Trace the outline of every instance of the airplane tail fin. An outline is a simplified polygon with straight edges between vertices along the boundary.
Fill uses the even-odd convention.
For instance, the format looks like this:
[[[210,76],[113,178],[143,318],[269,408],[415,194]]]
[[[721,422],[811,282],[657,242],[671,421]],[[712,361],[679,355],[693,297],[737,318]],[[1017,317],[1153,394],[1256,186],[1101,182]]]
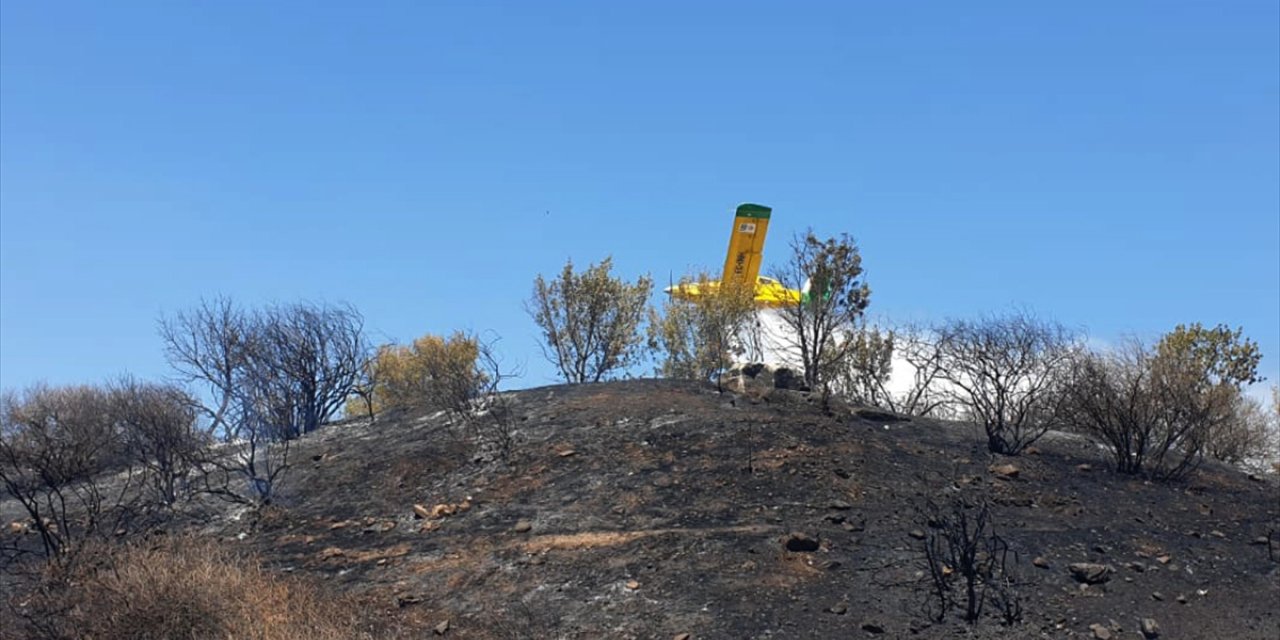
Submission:
[[[737,207],[722,279],[722,287],[731,284],[754,287],[761,268],[762,257],[771,208],[754,204],[743,204]]]

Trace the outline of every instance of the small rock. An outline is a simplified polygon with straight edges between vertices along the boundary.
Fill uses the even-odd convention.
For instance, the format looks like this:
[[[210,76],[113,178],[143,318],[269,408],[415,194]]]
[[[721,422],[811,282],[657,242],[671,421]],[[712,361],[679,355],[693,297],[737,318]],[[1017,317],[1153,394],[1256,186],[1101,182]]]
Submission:
[[[836,604],[829,609],[830,612],[837,615],[844,615],[847,611],[847,605],[843,604]]]
[[[1112,633],[1106,626],[1095,623],[1088,628],[1093,632],[1093,637],[1097,640],[1110,640],[1112,637]]]
[[[813,552],[818,550],[820,545],[819,540],[804,533],[800,532],[794,532],[789,535],[784,544],[787,551],[800,552]]]
[[[885,632],[885,629],[883,625],[875,622],[866,622],[861,625],[861,629],[869,633],[876,634],[880,634]]]
[[[1226,534],[1221,531],[1217,530],[1212,530],[1210,533],[1211,536],[1221,539],[1226,539]]]
[[[1175,599],[1178,603],[1183,604],[1187,604],[1188,600],[1185,595],[1179,594]]]
[[[322,560],[344,556],[345,554],[343,550],[337,547],[328,547],[320,552],[319,557]]]
[[[456,506],[449,504],[438,504],[430,509],[429,514],[430,518],[440,518],[454,515],[456,512]]]
[[[415,519],[425,519],[430,517],[430,512],[427,507],[421,504],[414,504],[412,508],[413,508],[414,514]]]
[[[1157,561],[1163,564],[1168,564],[1171,560],[1171,556],[1168,554],[1162,554],[1156,557]]]
[[[674,636],[673,640],[690,640],[692,636],[688,633],[681,633]]]
[[[1142,563],[1136,562],[1131,562],[1126,565],[1129,569],[1139,573],[1145,572],[1146,567]]]
[[[1082,472],[1088,472],[1092,470],[1092,465],[1085,463],[1084,464],[1080,464],[1076,466],[1077,471]]]
[[[1268,536],[1257,536],[1250,544],[1257,545],[1269,545],[1270,541]]]
[[[1163,601],[1165,597],[1161,592],[1157,591],[1151,593],[1152,599],[1158,601]]]
[[[1020,469],[1014,465],[1010,464],[1004,464],[1002,465],[992,465],[988,470],[993,473],[999,478],[1004,479],[1012,479],[1018,477]]]
[[[832,502],[829,506],[830,509],[837,510],[848,510],[852,508],[851,504],[845,501],[839,500]]]
[[[1023,453],[1027,455],[1039,455],[1041,452],[1036,446],[1030,446],[1025,449]]]
[[[403,608],[410,605],[421,603],[424,599],[421,595],[413,594],[401,594],[396,596],[395,600],[398,607]]]
[[[635,590],[639,589],[640,585],[639,581],[633,580],[628,580],[625,585],[627,589],[631,590]]]
[[[907,534],[912,538],[918,540],[922,540],[926,538],[926,534],[922,530],[914,529]]]
[[[1032,564],[1039,568],[1049,568],[1050,564],[1047,559],[1041,556],[1037,556],[1037,557],[1033,559]]]
[[[441,528],[441,524],[437,521],[429,521],[424,523],[419,527],[419,531],[425,533],[433,532],[438,530]]]
[[[1160,633],[1160,628],[1156,620],[1152,618],[1143,618],[1140,623],[1140,630],[1144,637],[1148,639],[1152,639],[1158,637]]]
[[[440,623],[434,627],[434,634],[443,636],[448,632],[450,628],[450,624],[448,620],[445,620]]]
[[[513,526],[513,531],[517,533],[525,533],[531,531],[532,527],[533,527],[532,523],[527,520],[520,520]]]
[[[1098,584],[1106,582],[1110,579],[1110,574],[1115,570],[1109,565],[1090,563],[1072,563],[1068,568],[1073,577],[1078,581],[1085,584]]]

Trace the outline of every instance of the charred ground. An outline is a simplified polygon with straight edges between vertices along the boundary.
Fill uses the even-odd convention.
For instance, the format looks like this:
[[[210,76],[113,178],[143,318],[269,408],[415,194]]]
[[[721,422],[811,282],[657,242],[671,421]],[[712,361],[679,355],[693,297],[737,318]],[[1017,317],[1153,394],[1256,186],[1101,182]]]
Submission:
[[[1155,620],[1164,638],[1274,638],[1280,636],[1280,500],[1275,481],[1220,467],[1207,468],[1181,484],[1155,484],[1112,474],[1102,449],[1073,435],[1049,434],[1030,454],[1009,458],[989,455],[973,426],[923,419],[901,420],[842,407],[825,413],[804,393],[777,391],[763,398],[726,394],[695,384],[647,380],[531,389],[512,396],[518,447],[505,463],[479,450],[442,415],[402,412],[337,424],[301,439],[291,455],[295,465],[272,507],[193,525],[201,533],[256,552],[275,570],[319,579],[404,625],[450,637],[689,638],[1008,637],[1141,637],[1140,620]],[[1007,627],[991,614],[970,625],[953,613],[938,623],[925,612],[931,596],[922,539],[928,532],[925,504],[956,494],[989,501],[995,528],[1015,554],[1008,567],[1024,609],[1023,621]],[[1067,567],[1084,562],[1111,566],[1105,582],[1084,586]]]

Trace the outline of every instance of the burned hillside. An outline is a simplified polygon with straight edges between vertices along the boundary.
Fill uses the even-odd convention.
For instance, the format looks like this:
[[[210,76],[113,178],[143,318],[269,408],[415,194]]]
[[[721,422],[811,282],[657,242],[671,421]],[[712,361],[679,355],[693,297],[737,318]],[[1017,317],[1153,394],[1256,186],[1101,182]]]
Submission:
[[[296,442],[290,472],[270,507],[221,509],[203,521],[160,528],[170,537],[185,530],[259,557],[272,572],[303,577],[364,603],[370,614],[406,628],[458,637],[688,638],[985,637],[1199,637],[1274,638],[1280,627],[1280,502],[1274,480],[1219,467],[1205,468],[1186,482],[1166,484],[1111,474],[1103,451],[1078,436],[1053,433],[1017,458],[988,454],[979,429],[963,424],[856,411],[839,405],[826,412],[806,393],[778,390],[762,397],[720,393],[702,384],[646,380],[532,389],[512,394],[509,408],[515,446],[505,461],[441,414],[403,411],[331,425]],[[946,509],[956,506],[973,514],[986,507],[990,528],[1008,548],[999,568],[999,589],[1019,610],[988,604],[974,622],[966,622],[963,604],[941,612],[933,569],[959,576],[965,567],[929,564],[926,548],[942,539]],[[8,544],[24,535],[7,528]],[[5,519],[20,521],[9,503]]]

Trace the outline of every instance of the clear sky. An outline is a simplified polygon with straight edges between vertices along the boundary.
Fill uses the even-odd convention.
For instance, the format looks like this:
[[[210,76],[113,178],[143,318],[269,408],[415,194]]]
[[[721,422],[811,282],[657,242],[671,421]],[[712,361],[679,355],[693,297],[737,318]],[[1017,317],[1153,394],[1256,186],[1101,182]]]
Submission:
[[[765,264],[782,260],[789,236],[810,227],[823,236],[849,231],[861,244],[878,318],[928,320],[1024,305],[1108,341],[1129,333],[1151,338],[1183,321],[1241,325],[1264,349],[1264,374],[1280,380],[1280,11],[1275,0],[1216,2],[349,2],[24,2],[0,2],[0,387],[93,381],[127,371],[149,378],[167,375],[155,319],[220,293],[249,305],[302,299],[352,302],[380,341],[462,329],[496,332],[508,360],[528,365],[521,387],[554,381],[523,305],[535,275],[612,256],[621,275],[651,274],[662,283],[692,267],[721,265],[734,205],[754,201],[775,207]]]

